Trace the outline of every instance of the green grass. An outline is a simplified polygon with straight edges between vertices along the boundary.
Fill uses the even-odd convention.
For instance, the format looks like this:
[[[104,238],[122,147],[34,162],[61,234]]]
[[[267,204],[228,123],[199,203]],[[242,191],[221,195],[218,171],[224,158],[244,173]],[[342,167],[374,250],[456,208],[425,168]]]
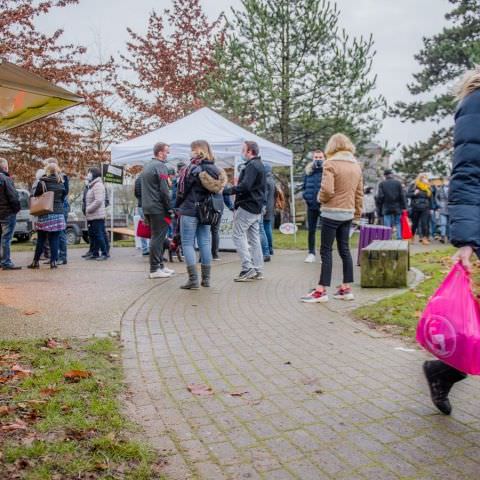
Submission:
[[[288,250],[308,250],[308,231],[303,229],[298,231],[296,237],[296,243],[293,235],[286,235],[281,233],[277,230],[274,230],[273,235],[273,243],[275,249]],[[358,244],[358,234],[354,234],[350,241],[351,248],[355,248]],[[320,244],[320,232],[318,232],[316,238],[316,246],[318,251]]]
[[[125,478],[139,480],[163,478],[158,472],[160,460],[150,447],[132,439],[137,429],[121,414],[119,397],[122,393],[122,375],[119,358],[119,345],[115,339],[74,340],[69,343],[71,348],[46,349],[44,341],[0,341],[0,377],[5,377],[14,362],[32,371],[32,375],[18,381],[12,380],[0,385],[0,406],[10,406],[10,413],[0,418],[0,423],[3,427],[19,419],[27,423],[27,429],[0,433],[0,471],[4,472],[5,478],[18,472],[20,478],[30,480],[67,480],[80,478],[99,479],[110,479]],[[76,383],[66,382],[64,374],[72,370],[90,371],[93,375]],[[20,358],[9,360],[3,356],[14,353]],[[43,389],[54,389],[50,395],[44,395]]]
[[[455,249],[442,249],[434,252],[417,254],[412,257],[412,266],[417,268],[425,274],[425,280],[415,288],[404,293],[381,301],[375,304],[359,308],[354,313],[355,318],[379,325],[399,327],[399,332],[407,336],[413,336],[420,316],[429,298],[436,290],[450,269],[451,259]]]

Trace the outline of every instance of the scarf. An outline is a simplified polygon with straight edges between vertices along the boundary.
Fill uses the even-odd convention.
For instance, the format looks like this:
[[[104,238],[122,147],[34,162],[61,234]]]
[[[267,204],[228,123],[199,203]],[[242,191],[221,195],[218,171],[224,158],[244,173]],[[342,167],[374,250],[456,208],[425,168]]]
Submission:
[[[180,195],[184,195],[185,193],[185,183],[186,179],[193,169],[199,165],[200,165],[203,159],[202,157],[198,157],[196,158],[192,158],[189,165],[181,170],[180,175],[179,173],[178,187],[178,191]]]
[[[416,181],[416,186],[419,190],[424,192],[426,193],[428,197],[430,197],[432,196],[432,192],[429,184],[422,182],[419,180]]]

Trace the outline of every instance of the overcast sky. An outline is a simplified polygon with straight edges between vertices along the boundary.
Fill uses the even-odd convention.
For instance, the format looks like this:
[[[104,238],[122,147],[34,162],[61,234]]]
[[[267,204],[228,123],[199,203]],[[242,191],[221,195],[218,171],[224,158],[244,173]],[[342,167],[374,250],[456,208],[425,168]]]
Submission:
[[[422,47],[422,36],[430,36],[440,31],[446,23],[444,16],[449,9],[448,0],[336,0],[341,13],[341,25],[354,35],[374,36],[377,53],[374,70],[378,77],[378,91],[386,97],[388,102],[410,99],[406,84],[412,80],[412,73],[420,69],[412,56]],[[149,12],[153,9],[159,11],[171,5],[171,0],[80,0],[80,5],[57,10],[54,14],[42,21],[41,26],[50,31],[56,28],[65,28],[65,39],[81,43],[87,46],[93,46],[100,35],[103,50],[108,53],[115,54],[123,50],[127,35],[126,26],[139,33],[145,31]],[[402,124],[398,119],[387,119],[377,140],[394,145],[399,142],[408,144],[427,137],[432,130],[432,125],[414,125]],[[241,0],[203,0],[204,7],[208,15],[213,18],[223,11],[229,12],[231,7],[241,7]]]

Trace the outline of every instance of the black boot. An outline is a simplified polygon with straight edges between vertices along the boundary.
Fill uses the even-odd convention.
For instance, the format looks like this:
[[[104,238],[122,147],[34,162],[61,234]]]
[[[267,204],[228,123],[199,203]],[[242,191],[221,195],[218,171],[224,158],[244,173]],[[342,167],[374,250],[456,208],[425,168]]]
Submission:
[[[56,269],[57,267],[57,262],[55,261],[51,261],[50,264],[50,268],[52,269]]]
[[[38,269],[40,268],[39,261],[37,260],[33,260],[31,264],[27,266],[29,267],[26,268],[33,269]]]
[[[180,288],[184,289],[193,290],[191,289],[198,290],[199,288],[199,284],[197,270],[195,265],[191,266],[188,266],[187,269],[188,275],[188,279],[187,283],[181,286]]]
[[[453,368],[438,360],[434,361],[426,361],[423,365],[423,370],[429,386],[432,402],[440,411],[446,415],[450,415],[452,408],[448,396],[453,384],[464,379],[468,376],[467,375]]]
[[[201,285],[204,287],[210,287],[210,283],[211,267],[210,265],[203,265],[202,263],[201,268],[201,274],[202,278],[201,281]]]

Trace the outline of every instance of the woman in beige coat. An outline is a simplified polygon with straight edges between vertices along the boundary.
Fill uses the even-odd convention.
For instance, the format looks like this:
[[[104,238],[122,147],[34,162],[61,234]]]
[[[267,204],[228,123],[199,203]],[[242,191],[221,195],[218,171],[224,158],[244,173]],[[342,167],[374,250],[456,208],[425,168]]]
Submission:
[[[332,248],[335,239],[343,266],[343,283],[338,288],[333,298],[341,300],[354,300],[350,285],[353,281],[353,263],[349,243],[352,221],[361,217],[363,202],[363,180],[360,166],[355,157],[355,147],[349,138],[342,134],[335,134],[330,139],[325,150],[326,160],[323,165],[323,176],[318,199],[321,206],[322,229],[321,234],[321,255],[322,263],[320,280],[316,288],[300,300],[307,303],[322,303],[328,301],[327,287],[331,286],[332,268]]]

